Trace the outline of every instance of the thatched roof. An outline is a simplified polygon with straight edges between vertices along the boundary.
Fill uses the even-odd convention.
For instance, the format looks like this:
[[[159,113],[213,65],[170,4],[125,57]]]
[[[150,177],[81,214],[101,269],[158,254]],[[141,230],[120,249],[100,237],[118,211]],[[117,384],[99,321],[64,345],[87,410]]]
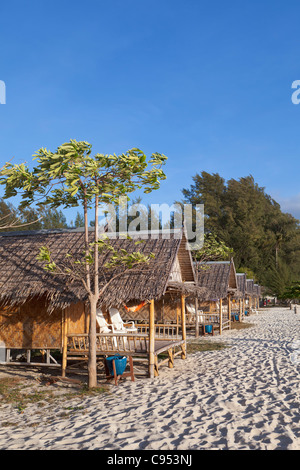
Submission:
[[[36,296],[45,296],[49,303],[49,310],[56,308],[64,308],[73,303],[87,300],[86,292],[79,280],[66,281],[65,277],[49,273],[44,270],[42,265],[36,258],[41,246],[47,246],[50,250],[56,263],[64,261],[67,252],[80,257],[84,249],[84,243],[83,232],[70,231],[61,231],[12,232],[0,235],[0,303],[5,304],[16,305],[24,303],[29,299]],[[100,298],[100,303],[108,306],[118,306],[131,300],[148,300],[161,298],[167,290],[171,271],[180,249],[179,263],[182,263],[185,274],[185,279],[191,282],[189,288],[193,289],[194,272],[184,233],[172,233],[169,238],[163,238],[160,234],[155,238],[149,238],[137,246],[135,243],[136,239],[114,239],[110,234],[112,244],[119,249],[125,248],[128,252],[140,251],[146,254],[154,253],[155,257],[148,265],[144,264],[125,273],[121,271],[111,271],[105,275],[107,280],[118,274]],[[99,273],[102,286],[105,282],[103,275],[103,266],[109,255],[99,257]],[[94,234],[90,233],[91,241]]]
[[[247,282],[246,284],[247,277],[246,273],[236,273],[237,283],[237,291],[234,295],[234,298],[239,299],[245,298],[246,294],[246,288]]]
[[[254,289],[254,280],[252,279],[247,279],[246,282],[247,296],[249,297],[253,297],[255,292]]]
[[[237,290],[237,286],[236,273],[233,260],[229,261],[209,262],[199,264],[198,271],[198,287],[205,287],[207,291],[205,300],[212,300],[210,301],[226,298],[228,294],[234,294]]]
[[[193,283],[182,283],[171,281],[168,284],[167,292],[172,293],[176,292],[184,295],[187,297],[191,297],[195,298],[196,297],[201,300],[205,301],[206,298],[209,292],[207,288],[199,286],[197,286]]]
[[[259,284],[254,284],[253,289],[253,296],[258,298],[261,297],[261,286],[257,285]]]

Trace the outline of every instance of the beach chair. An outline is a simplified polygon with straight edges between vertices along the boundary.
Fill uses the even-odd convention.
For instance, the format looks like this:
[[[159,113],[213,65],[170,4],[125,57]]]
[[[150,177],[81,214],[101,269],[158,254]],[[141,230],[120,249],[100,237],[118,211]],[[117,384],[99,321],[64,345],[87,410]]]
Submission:
[[[192,322],[190,323],[194,324],[196,323],[196,319],[195,306],[187,303],[186,306],[187,316],[186,314],[188,321],[187,319],[187,323]],[[203,323],[205,320],[203,313],[203,310],[198,310],[197,312],[198,320],[199,324]]]
[[[187,325],[192,324],[192,325],[195,324],[196,315],[195,314],[195,309],[194,305],[189,305],[191,304],[186,303],[186,321]]]
[[[137,332],[137,327],[136,329],[135,324],[133,321],[126,323],[124,323],[118,310],[119,309],[113,308],[109,308],[109,315],[110,315],[112,331],[115,333],[133,333]]]
[[[105,318],[101,309],[97,309],[96,312],[96,320],[99,327],[99,333],[102,334],[107,334],[112,335],[113,331],[113,330],[112,326],[108,324]],[[113,336],[111,338],[111,345],[116,348],[117,346],[117,338]],[[105,340],[105,338],[100,338],[99,341],[104,344]]]
[[[205,322],[205,318],[203,310],[198,310],[198,320],[199,324],[203,323]]]
[[[96,318],[100,331],[101,334],[112,333],[112,327],[108,325],[108,324],[105,318],[101,309],[97,309],[96,312]]]

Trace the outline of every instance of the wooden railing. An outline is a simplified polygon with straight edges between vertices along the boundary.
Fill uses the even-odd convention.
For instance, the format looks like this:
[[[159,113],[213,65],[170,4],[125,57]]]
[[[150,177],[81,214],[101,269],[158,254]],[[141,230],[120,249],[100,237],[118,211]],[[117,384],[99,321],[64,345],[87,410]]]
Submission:
[[[146,354],[149,349],[149,336],[144,331],[143,333],[131,334],[130,333],[124,334],[119,333],[99,334],[96,335],[96,347],[97,353],[117,353],[119,352],[123,354],[128,353],[137,353]],[[88,334],[70,334],[67,336],[68,342],[68,350],[75,355],[84,353],[89,351],[89,339]],[[156,336],[154,341],[162,344],[166,344],[166,340],[169,344],[182,339],[178,336],[167,336],[166,328],[160,337]],[[179,326],[175,326],[176,331]],[[143,325],[143,327],[147,327],[147,325]],[[162,325],[166,327],[167,325]]]
[[[219,312],[203,312],[205,313],[198,314],[198,318],[199,324],[205,324],[210,323],[219,324],[220,322],[220,316]],[[196,316],[191,314],[187,314],[187,320],[186,322],[187,326],[192,325],[194,326],[196,322]]]
[[[123,352],[139,352],[143,353],[147,352],[148,346],[147,344],[148,340],[148,336],[139,334],[123,334],[112,333],[108,334],[96,334],[96,346],[97,352]],[[68,337],[68,349],[74,353],[81,353],[89,350],[89,341],[88,334],[70,334]]]
[[[177,324],[156,324],[154,325],[155,333],[155,338],[160,339],[176,339],[181,338],[181,334],[178,332],[181,330],[181,326]],[[136,324],[135,326],[137,329],[139,334],[144,334],[149,335],[149,325],[147,324]]]

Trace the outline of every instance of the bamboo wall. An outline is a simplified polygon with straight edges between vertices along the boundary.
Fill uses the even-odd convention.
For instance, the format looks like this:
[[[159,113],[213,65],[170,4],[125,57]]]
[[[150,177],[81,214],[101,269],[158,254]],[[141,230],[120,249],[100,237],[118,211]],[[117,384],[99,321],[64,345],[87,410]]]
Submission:
[[[54,310],[50,315],[46,309],[46,304],[44,299],[32,299],[21,306],[16,308],[2,308],[0,311],[0,340],[4,342],[7,349],[60,349],[62,346],[62,331],[63,311],[60,309]],[[70,333],[86,332],[86,321],[83,303],[78,303],[66,309],[67,315],[68,328]]]
[[[169,295],[165,295],[162,299],[154,302],[155,316],[155,323],[176,323],[177,318],[178,314],[180,320],[180,297],[175,298],[171,298]],[[149,319],[149,303],[136,312],[129,312],[124,308],[119,309],[121,316],[124,321],[128,321],[131,320],[137,322],[141,322],[148,323]],[[136,305],[140,304],[137,300]],[[134,303],[129,304],[134,306]]]

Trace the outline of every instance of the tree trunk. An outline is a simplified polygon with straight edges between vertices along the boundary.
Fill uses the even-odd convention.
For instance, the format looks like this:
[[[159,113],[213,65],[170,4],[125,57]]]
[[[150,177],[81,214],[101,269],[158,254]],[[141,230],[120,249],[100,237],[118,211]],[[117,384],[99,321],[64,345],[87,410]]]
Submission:
[[[196,316],[195,321],[195,337],[198,338],[199,336],[199,325],[198,308],[198,299],[199,298],[195,297],[195,312]],[[198,278],[199,276],[198,272],[199,266],[198,268],[198,264],[196,261],[196,271],[195,275],[196,279],[196,285],[198,288]]]
[[[196,296],[195,301],[195,312],[196,316],[195,321],[195,337],[198,338],[199,336],[199,324],[198,307],[198,299]]]
[[[99,214],[99,207],[98,196],[96,196],[95,201],[95,222],[94,243],[95,241],[94,250],[94,290],[93,294],[90,294],[90,317],[89,340],[89,359],[88,363],[89,383],[89,388],[97,387],[97,346],[96,348],[97,340],[97,319],[96,315],[97,309],[97,305],[99,298],[99,274],[98,272],[99,268],[98,247],[97,243],[99,238]]]
[[[89,250],[89,240],[88,221],[88,216],[87,201],[88,200],[84,199],[84,215],[85,239],[85,248],[86,256]],[[90,290],[90,268],[88,263],[87,261],[85,265],[86,271],[86,282],[88,290]]]
[[[97,302],[98,298],[95,296],[90,296],[90,314],[89,337],[89,349],[88,372],[88,384],[89,388],[97,387],[97,377],[96,344],[96,314]]]
[[[98,195],[95,198],[95,220],[94,243],[95,241],[94,250],[94,293],[90,295],[90,317],[89,340],[89,357],[88,366],[89,384],[89,388],[97,387],[97,367],[96,344],[96,315],[97,305],[99,298],[99,276],[98,271],[99,267],[98,250],[98,244],[97,244],[99,236],[98,222]]]

